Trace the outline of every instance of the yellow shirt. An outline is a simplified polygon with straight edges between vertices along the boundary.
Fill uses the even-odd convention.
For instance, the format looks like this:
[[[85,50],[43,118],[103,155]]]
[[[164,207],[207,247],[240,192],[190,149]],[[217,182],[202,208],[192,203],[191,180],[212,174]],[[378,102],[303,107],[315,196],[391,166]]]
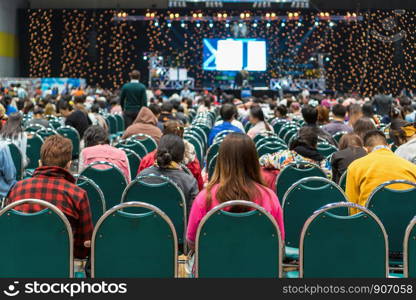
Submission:
[[[381,184],[391,180],[406,180],[416,182],[416,165],[415,165],[404,159],[395,155],[390,149],[382,148],[374,151],[366,156],[356,160],[349,166],[347,171],[346,192],[349,201],[365,207],[368,198],[373,190]],[[396,184],[389,187],[391,188],[399,190],[409,189],[410,187],[404,184]],[[351,215],[360,212],[355,209],[351,209]]]

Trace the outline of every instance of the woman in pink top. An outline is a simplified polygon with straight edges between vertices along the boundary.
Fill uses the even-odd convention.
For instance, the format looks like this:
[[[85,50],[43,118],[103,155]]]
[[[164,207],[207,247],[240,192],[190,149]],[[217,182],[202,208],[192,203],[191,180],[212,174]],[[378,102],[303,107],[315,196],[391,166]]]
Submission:
[[[80,172],[84,169],[89,165],[95,162],[102,162],[102,161],[111,163],[118,167],[123,173],[128,183],[131,180],[129,162],[127,156],[123,150],[114,147],[109,145],[108,133],[105,129],[98,125],[94,125],[89,127],[84,134],[84,139],[85,147],[82,151],[80,155],[79,164],[79,170]]]
[[[211,180],[206,189],[199,193],[193,202],[189,218],[187,233],[187,240],[192,249],[194,246],[197,229],[203,217],[214,207],[224,202],[235,200],[244,200],[253,202],[261,206],[269,212],[275,219],[279,227],[283,240],[284,238],[284,230],[282,209],[276,195],[271,189],[267,188],[261,175],[257,152],[254,143],[247,135],[239,133],[231,133],[225,138],[220,147],[215,170]],[[233,212],[245,212],[246,207],[234,207],[226,209]]]

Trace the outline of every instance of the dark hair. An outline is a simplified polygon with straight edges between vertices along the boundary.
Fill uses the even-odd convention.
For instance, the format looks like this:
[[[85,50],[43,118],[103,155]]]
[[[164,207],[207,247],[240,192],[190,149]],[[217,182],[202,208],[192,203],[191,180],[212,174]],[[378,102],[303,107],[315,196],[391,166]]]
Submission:
[[[318,123],[323,125],[329,123],[329,109],[326,107],[321,105],[316,108],[318,113],[318,117],[317,121]]]
[[[84,133],[83,140],[84,138],[85,147],[90,147],[98,145],[107,144],[109,144],[108,132],[102,127],[98,125],[94,125],[89,127],[88,127]]]
[[[220,111],[221,119],[222,117],[223,121],[229,121],[234,117],[235,117],[237,113],[237,109],[236,108],[233,104],[229,103],[225,103],[227,104],[222,105]]]
[[[73,148],[71,140],[68,139],[60,135],[52,135],[47,138],[41,148],[40,154],[40,158],[43,166],[57,166],[62,168],[66,167],[68,163],[72,158],[72,148]]]
[[[59,107],[59,111],[63,110],[67,110],[72,111],[72,105],[68,104],[70,103],[66,101],[60,101],[59,104],[58,109]]]
[[[159,105],[157,104],[153,104],[155,103],[151,104],[148,107],[156,117],[158,115],[161,114],[161,109]]]
[[[403,128],[404,127],[412,125],[412,124],[405,121],[406,120],[398,119],[393,119],[390,125],[389,134],[389,135],[392,139],[395,145],[399,146],[407,141],[407,138]]]
[[[352,133],[347,133],[349,134],[344,134],[341,138],[339,142],[339,150],[343,150],[347,148],[352,147],[358,148],[358,147],[362,148],[363,146],[363,142],[361,138],[356,134]]]
[[[99,113],[100,109],[101,108],[99,104],[96,103],[92,105],[91,110],[92,113]]]
[[[183,137],[184,129],[183,125],[178,121],[174,120],[170,120],[164,123],[163,135],[167,135],[171,134],[176,135],[182,138]]]
[[[177,110],[179,108],[180,104],[180,102],[175,100],[172,100],[171,103],[174,109]]]
[[[372,118],[374,114],[373,106],[371,102],[367,102],[363,104],[362,108],[363,116],[368,118]]]
[[[361,139],[364,139],[365,134],[369,131],[375,130],[376,128],[372,120],[368,118],[360,118],[354,123],[353,128],[354,133],[358,135]]]
[[[266,130],[269,131],[271,130],[270,126],[268,124],[265,119],[264,113],[260,105],[252,105],[250,109],[250,115],[254,118],[258,119],[259,121],[264,122]]]
[[[141,75],[139,71],[137,70],[133,70],[130,74],[130,78],[133,80],[140,80],[140,75]]]
[[[162,112],[167,112],[171,113],[173,108],[172,104],[168,102],[166,102],[162,104],[161,109]]]
[[[23,117],[20,113],[14,113],[9,116],[9,117],[7,121],[1,130],[1,134],[2,138],[11,139],[18,138],[18,137],[23,131],[22,125],[22,121]]]
[[[281,117],[286,117],[288,112],[288,108],[284,105],[278,105],[275,110],[277,113],[278,111]]]
[[[23,113],[26,114],[27,114],[35,108],[35,107],[32,101],[28,100],[30,101],[25,101],[23,108]]]
[[[77,104],[84,104],[86,100],[86,96],[76,96],[74,99],[74,103]]]
[[[160,140],[159,145],[157,151],[157,156],[156,160],[159,167],[162,168],[167,168],[172,161],[178,163],[182,162],[184,157],[185,147],[183,140],[179,136],[172,134],[168,134],[163,136]]]
[[[378,142],[387,145],[387,141],[386,137],[384,133],[378,130],[371,130],[367,132],[366,133],[363,139],[365,148],[366,147],[373,147]]]
[[[347,112],[347,108],[341,104],[335,104],[332,108],[332,112],[335,117],[341,118],[345,118]]]
[[[318,113],[317,109],[309,105],[307,105],[303,107],[301,111],[303,118],[307,125],[308,124],[316,124],[318,119]]]
[[[317,132],[314,128],[310,127],[301,127],[298,133],[298,136],[293,142],[290,146],[290,150],[294,150],[297,146],[301,145],[305,145],[311,148],[316,148],[317,146],[318,140],[318,136]]]

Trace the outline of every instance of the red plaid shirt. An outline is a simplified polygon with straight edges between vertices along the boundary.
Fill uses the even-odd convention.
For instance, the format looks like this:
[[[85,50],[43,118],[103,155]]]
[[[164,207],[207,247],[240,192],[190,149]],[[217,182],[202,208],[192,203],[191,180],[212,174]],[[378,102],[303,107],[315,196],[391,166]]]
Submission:
[[[16,183],[7,196],[7,203],[11,203],[19,200],[28,199],[38,199],[46,201],[54,205],[64,213],[71,224],[74,236],[74,258],[85,258],[89,253],[89,249],[84,247],[84,241],[91,240],[93,228],[91,217],[91,213],[87,193],[82,189],[75,185],[75,179],[69,172],[64,169],[57,167],[41,167],[35,170],[33,177]],[[24,204],[15,208],[21,212],[30,213],[39,211],[45,208],[38,205],[32,204]]]

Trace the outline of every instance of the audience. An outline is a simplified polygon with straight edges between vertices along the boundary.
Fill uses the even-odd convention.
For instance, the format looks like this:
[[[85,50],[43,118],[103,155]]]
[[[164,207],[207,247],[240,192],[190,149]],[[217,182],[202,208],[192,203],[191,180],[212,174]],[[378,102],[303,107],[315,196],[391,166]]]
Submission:
[[[157,122],[157,126],[162,132],[164,128],[164,126],[163,122],[159,121],[159,118],[161,114],[161,109],[159,105],[153,103],[148,106],[148,107],[152,112],[154,114],[158,121]]]
[[[155,165],[140,172],[139,176],[153,175],[164,176],[169,178],[177,184],[184,194],[188,211],[191,206],[192,202],[198,193],[198,187],[196,179],[191,175],[188,174],[181,168],[180,163],[184,160],[185,148],[184,142],[179,136],[172,134],[167,134],[162,137],[156,155],[156,163]]]
[[[361,138],[361,140],[363,140],[366,133],[373,130],[376,130],[376,128],[373,121],[371,119],[362,117],[364,118],[357,119],[353,127],[353,132]]]
[[[329,114],[329,109],[326,107],[322,105],[320,105],[315,109],[317,109],[318,115],[317,121],[317,125],[322,126],[327,124],[330,123]]]
[[[126,129],[122,137],[124,140],[134,135],[139,134],[146,134],[150,136],[158,143],[159,143],[162,133],[160,129],[156,126],[158,121],[156,117],[148,107],[142,107],[136,119],[133,124]]]
[[[252,125],[252,126],[247,133],[248,136],[253,139],[255,136],[261,133],[266,132],[274,132],[273,127],[268,124],[265,118],[264,113],[260,105],[252,105],[250,109],[249,117],[249,121]]]
[[[416,129],[414,123],[408,123],[404,121],[400,122],[391,122],[390,133],[390,137],[392,137],[395,142],[395,144],[399,146],[396,150],[395,154],[415,164],[416,164]],[[400,127],[395,130],[394,131],[396,123],[400,123]]]
[[[2,141],[0,144],[0,202],[6,196],[11,188],[16,182],[16,169],[11,156],[10,150],[6,143]]]
[[[221,106],[220,113],[223,122],[218,125],[215,126],[211,129],[208,140],[208,145],[211,145],[217,135],[218,134],[223,131],[228,130],[241,133],[245,132],[236,126],[232,124],[235,119],[236,114],[237,116],[237,110],[236,108],[233,104],[227,103]]]
[[[35,107],[33,113],[33,117],[28,123],[28,125],[40,125],[46,128],[49,128],[49,121],[44,118],[44,112],[42,108],[38,106],[39,107]]]
[[[74,236],[74,257],[80,259],[86,258],[89,254],[89,249],[83,245],[86,241],[88,243],[91,239],[93,228],[90,207],[87,194],[84,190],[75,185],[75,180],[69,171],[71,165],[72,151],[72,141],[59,135],[54,135],[47,138],[41,148],[40,158],[40,167],[35,170],[32,178],[27,179],[17,182],[7,195],[6,204],[25,199],[40,199],[49,202],[54,205],[66,215],[71,225]],[[32,213],[44,209],[38,205],[30,204],[26,204],[16,207],[16,210],[28,213]]]
[[[81,140],[82,139],[85,131],[89,126],[89,119],[86,114],[82,111],[78,109],[73,110],[72,106],[67,102],[63,101],[59,103],[59,110],[62,116],[65,117],[65,125],[74,127],[78,132],[80,136]]]
[[[161,111],[158,121],[164,123],[170,120],[176,120],[175,116],[173,114],[173,106],[171,103],[167,102],[164,102],[161,107]]]
[[[332,138],[332,136],[327,133],[320,128],[319,128],[317,124],[318,118],[318,113],[317,109],[309,105],[307,105],[302,108],[302,115],[305,122],[305,123],[304,127],[308,127],[312,129],[313,129],[318,137],[319,138],[331,144],[336,145],[336,141]]]
[[[185,147],[184,158],[182,162],[189,170],[197,181],[199,190],[202,190],[203,186],[203,179],[201,174],[201,170],[200,163],[196,155],[194,146],[186,140],[183,140]],[[182,125],[177,121],[171,121],[165,122],[164,128],[163,135],[173,134],[183,138],[184,130]],[[154,165],[157,159],[157,150],[155,150],[148,154],[142,159],[138,170],[138,174],[143,170],[150,167]]]
[[[365,206],[368,198],[373,190],[381,184],[391,180],[401,179],[416,182],[416,166],[408,161],[395,155],[390,149],[385,136],[381,131],[371,130],[365,134],[363,141],[368,155],[358,159],[351,163],[347,170],[346,194],[350,202]],[[396,184],[390,188],[399,189],[408,189],[409,186],[402,184]],[[350,213],[357,213],[358,209],[352,209]]]
[[[285,235],[284,232],[282,209],[276,195],[273,191],[266,187],[261,176],[257,153],[254,143],[248,136],[241,133],[230,133],[224,140],[220,147],[217,161],[214,173],[208,185],[195,199],[192,206],[187,229],[187,241],[192,249],[194,245],[198,226],[204,216],[214,207],[219,204],[236,199],[250,201],[256,203],[266,209],[275,219],[280,229],[283,240]],[[246,207],[233,207],[232,212],[246,212]]]
[[[367,153],[363,146],[363,142],[357,134],[349,133],[342,136],[339,143],[339,150],[331,156],[332,178],[334,182],[338,183],[341,177],[353,161],[366,155]]]
[[[5,141],[9,141],[16,145],[19,149],[22,154],[23,158],[23,164],[24,168],[28,164],[26,152],[27,146],[27,134],[23,131],[22,122],[23,116],[19,113],[14,113],[9,116],[7,121],[0,131],[0,140]]]
[[[340,104],[337,104],[332,107],[332,120],[330,123],[323,126],[322,129],[332,136],[336,134],[338,132],[348,132],[348,133],[352,132],[352,128],[348,125],[345,123],[345,119],[347,111],[346,107]]]
[[[125,177],[128,183],[131,179],[129,163],[127,156],[123,150],[110,146],[108,131],[98,125],[93,125],[86,130],[84,134],[84,143],[85,147],[82,151],[80,155],[79,162],[79,173],[89,165],[95,162],[108,162],[113,164],[121,170]]]

